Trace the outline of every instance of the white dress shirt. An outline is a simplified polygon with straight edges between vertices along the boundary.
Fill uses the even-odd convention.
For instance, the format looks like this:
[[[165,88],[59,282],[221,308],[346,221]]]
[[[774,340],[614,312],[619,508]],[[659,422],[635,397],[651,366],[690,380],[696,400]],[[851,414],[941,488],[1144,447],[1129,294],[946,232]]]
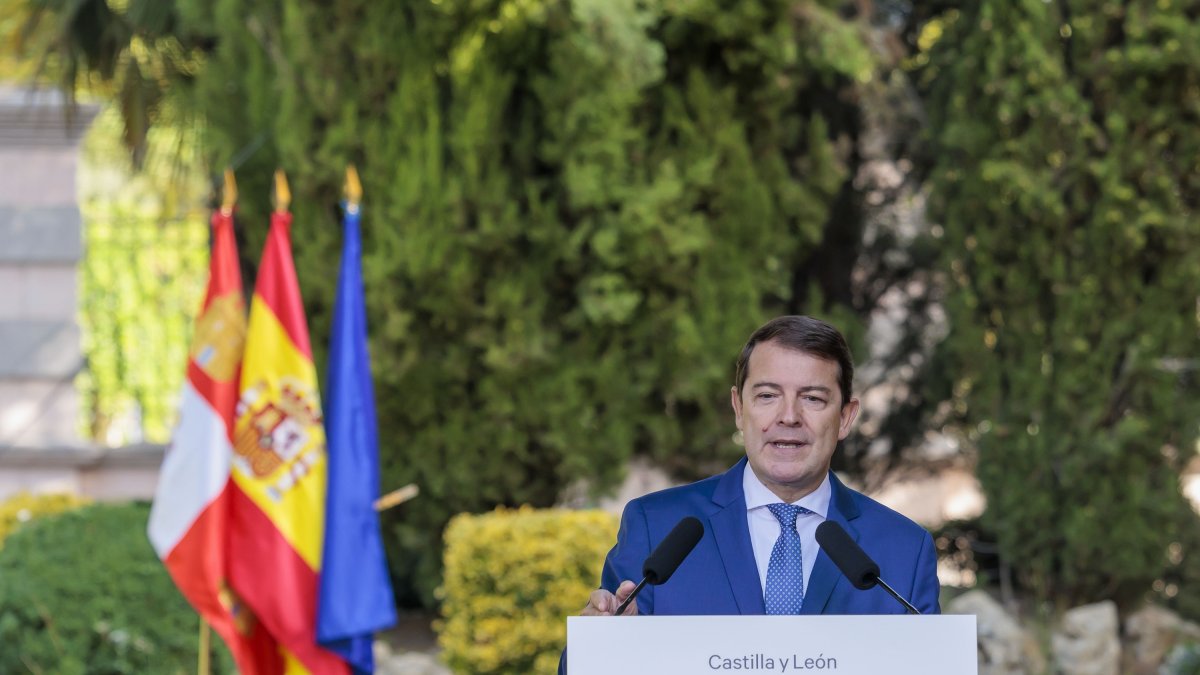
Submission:
[[[780,522],[767,507],[768,504],[782,503],[781,499],[767,488],[756,475],[748,463],[742,478],[747,510],[747,520],[761,587],[765,590],[767,572],[773,548],[780,534]],[[819,549],[815,535],[818,525],[826,519],[831,495],[831,487],[827,473],[825,478],[813,492],[792,503],[804,507],[814,513],[800,513],[795,524],[800,537],[802,550],[804,590],[806,594]]]

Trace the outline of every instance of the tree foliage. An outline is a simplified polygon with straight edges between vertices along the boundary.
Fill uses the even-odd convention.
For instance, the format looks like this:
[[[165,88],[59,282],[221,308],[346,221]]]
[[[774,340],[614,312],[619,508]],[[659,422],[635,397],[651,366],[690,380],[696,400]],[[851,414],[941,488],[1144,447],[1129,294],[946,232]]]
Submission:
[[[770,315],[811,305],[793,292],[799,260],[821,240],[832,201],[847,177],[846,154],[826,110],[837,110],[837,93],[868,75],[872,61],[856,29],[825,4],[759,0],[739,3],[530,0],[410,3],[224,1],[180,3],[184,21],[216,42],[190,94],[208,121],[209,148],[218,162],[257,147],[241,167],[243,256],[255,256],[265,231],[266,180],[277,163],[293,176],[295,253],[314,336],[327,335],[339,237],[335,205],[345,163],[356,161],[364,180],[364,269],[383,442],[385,487],[416,481],[423,494],[390,518],[394,564],[402,577],[420,576],[427,592],[439,559],[438,533],[451,513],[518,504],[549,505],[572,480],[610,485],[632,453],[647,454],[694,475],[735,459],[726,394],[733,358],[745,335]]]
[[[1002,553],[1038,595],[1065,603],[1109,598],[1138,599],[1179,556],[1179,529],[1198,525],[1179,492],[1179,470],[1194,453],[1200,409],[1195,360],[1200,351],[1196,297],[1200,282],[1200,233],[1195,222],[1200,186],[1200,26],[1197,3],[1076,0],[1048,3],[1032,0],[968,3],[938,16],[938,38],[924,70],[934,154],[932,215],[944,230],[943,264],[950,286],[946,304],[951,330],[942,352],[955,410],[972,429],[979,451],[978,473],[989,501],[985,521],[997,534]]]
[[[206,45],[203,40],[179,23],[174,0],[0,0],[5,16],[0,25],[12,31],[7,44],[0,48],[0,73],[29,74],[30,68],[14,64],[6,68],[14,55],[24,57],[20,63],[37,63],[33,73],[47,79],[56,80],[71,101],[81,89],[107,97],[121,110],[122,137],[135,165],[140,166],[146,155],[150,128],[169,119],[179,120],[180,111],[167,105],[172,86],[193,76]]]
[[[725,397],[733,356],[746,334],[766,317],[789,310],[831,314],[861,345],[860,315],[897,309],[905,328],[887,362],[910,375],[872,375],[896,392],[916,391],[889,420],[863,420],[899,445],[947,422],[968,430],[990,506],[984,522],[1028,587],[1062,601],[1137,597],[1156,580],[1195,576],[1171,566],[1197,557],[1180,532],[1196,525],[1177,490],[1178,471],[1194,450],[1198,430],[1196,293],[1200,280],[1195,214],[1200,192],[1200,10],[1194,1],[1017,0],[855,3],[911,41],[917,98],[897,71],[882,73],[849,3],[830,0],[436,0],[406,4],[286,0],[178,0],[169,20],[204,63],[175,82],[178,107],[205,120],[205,150],[214,166],[237,165],[243,197],[239,231],[247,281],[265,235],[269,176],[280,165],[293,177],[295,252],[319,361],[330,319],[339,237],[335,205],[345,163],[358,164],[366,186],[364,271],[382,429],[385,487],[416,481],[424,495],[387,517],[398,588],[419,588],[426,602],[437,575],[440,530],[452,513],[554,501],[564,484],[609,485],[632,453],[650,456],[685,476],[708,473],[735,458]],[[873,179],[888,184],[886,160],[921,151],[928,159],[895,195],[929,199],[935,237],[881,227],[858,192]],[[928,113],[928,144],[896,130]],[[949,336],[931,355],[943,295]],[[878,108],[898,101],[902,120],[864,111],[863,100]],[[943,289],[919,268],[940,255]],[[937,378],[922,388],[928,362]],[[906,287],[908,302],[887,300]]]
[[[75,382],[81,398],[82,437],[107,445],[168,442],[177,414],[178,396],[184,380],[191,327],[202,300],[206,278],[208,231],[204,214],[196,206],[205,188],[202,172],[198,174],[194,140],[170,127],[155,127],[148,136],[143,172],[135,172],[121,150],[119,110],[109,106],[97,118],[84,141],[78,184],[85,253],[81,266],[79,319],[86,367]]]

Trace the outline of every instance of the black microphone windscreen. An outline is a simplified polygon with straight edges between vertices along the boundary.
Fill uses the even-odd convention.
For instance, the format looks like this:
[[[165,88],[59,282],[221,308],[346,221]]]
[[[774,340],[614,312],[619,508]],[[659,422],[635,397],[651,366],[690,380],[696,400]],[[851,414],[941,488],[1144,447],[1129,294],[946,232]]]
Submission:
[[[816,539],[821,548],[854,586],[862,591],[875,586],[878,581],[880,572],[879,567],[845,531],[838,523],[827,520],[819,525],[816,531]]]
[[[648,582],[655,585],[665,583],[702,538],[704,531],[703,526],[697,518],[688,516],[682,519],[666,536],[646,559],[643,566],[643,575]]]

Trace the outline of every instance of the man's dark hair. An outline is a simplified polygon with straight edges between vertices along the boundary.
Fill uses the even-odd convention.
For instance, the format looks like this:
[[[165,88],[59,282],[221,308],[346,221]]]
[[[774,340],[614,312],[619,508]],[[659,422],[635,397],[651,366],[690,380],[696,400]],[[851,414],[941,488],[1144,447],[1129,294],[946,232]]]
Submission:
[[[747,376],[748,364],[751,355],[758,343],[775,342],[786,348],[805,353],[815,357],[835,362],[839,367],[838,383],[841,390],[843,407],[850,401],[854,366],[849,348],[842,334],[829,323],[807,316],[789,315],[775,318],[763,325],[752,334],[743,348],[736,364],[735,377],[737,391],[740,397]]]

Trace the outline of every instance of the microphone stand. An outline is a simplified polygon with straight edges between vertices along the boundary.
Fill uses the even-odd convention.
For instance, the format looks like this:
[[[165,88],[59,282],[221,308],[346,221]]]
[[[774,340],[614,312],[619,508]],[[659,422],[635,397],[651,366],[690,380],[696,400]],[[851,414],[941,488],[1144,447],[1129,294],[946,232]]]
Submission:
[[[909,602],[905,599],[880,578],[877,575],[874,579],[881,587],[895,599],[904,606],[909,614],[920,615],[921,613]]]
[[[649,580],[649,577],[644,577],[627,597],[619,606],[613,616],[621,616],[627,607],[636,597]]]

